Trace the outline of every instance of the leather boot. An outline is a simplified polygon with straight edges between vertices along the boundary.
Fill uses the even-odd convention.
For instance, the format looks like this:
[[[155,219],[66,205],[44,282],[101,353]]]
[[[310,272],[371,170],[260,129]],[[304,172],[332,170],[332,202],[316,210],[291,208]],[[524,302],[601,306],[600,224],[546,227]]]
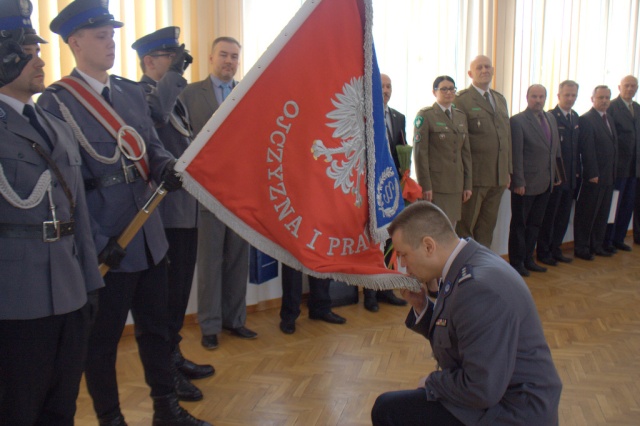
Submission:
[[[213,426],[212,424],[195,418],[179,405],[177,396],[174,393],[158,397],[153,397],[153,404],[154,412],[152,426]]]
[[[173,378],[175,392],[179,400],[186,401],[198,401],[203,399],[203,395],[201,391],[194,385],[178,370],[176,366],[172,364],[171,366],[171,370]]]
[[[178,345],[171,354],[171,360],[182,374],[189,380],[193,380],[205,378],[211,376],[216,372],[212,365],[200,365],[184,358]]]
[[[124,417],[119,410],[115,413],[104,416],[98,417],[99,426],[127,426]]]

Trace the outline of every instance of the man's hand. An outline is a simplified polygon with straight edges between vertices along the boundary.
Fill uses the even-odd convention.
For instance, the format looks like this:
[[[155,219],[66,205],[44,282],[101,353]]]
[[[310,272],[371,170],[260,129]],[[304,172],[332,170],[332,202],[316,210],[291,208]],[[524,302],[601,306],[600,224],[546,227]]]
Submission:
[[[518,195],[522,195],[521,196],[525,195],[525,187],[523,186],[521,187],[516,187],[512,189],[512,193],[513,192]]]
[[[182,188],[182,182],[178,173],[177,173],[174,168],[177,160],[171,160],[167,165],[164,170],[162,174],[162,180],[164,184],[165,189],[170,192],[175,191]]]
[[[111,237],[109,241],[105,247],[101,252],[98,257],[98,263],[107,265],[111,269],[117,269],[120,265],[121,262],[126,255],[126,249],[120,246],[117,241],[118,237]]]
[[[588,181],[592,183],[597,184],[599,183],[599,177],[595,177],[588,180]]]
[[[2,58],[0,65],[0,88],[10,83],[16,79],[32,58],[31,54],[28,55],[24,53],[22,47],[15,41],[10,39],[0,43],[0,58]]]
[[[429,202],[432,202],[433,196],[433,191],[424,191],[423,194],[423,199]]]
[[[463,197],[462,202],[465,203],[470,199],[472,195],[472,191],[470,190],[464,190],[463,193]]]
[[[175,52],[175,55],[171,64],[169,68],[170,71],[174,71],[182,75],[189,65],[193,60],[192,56],[185,50],[185,44],[180,45]]]
[[[400,289],[400,294],[415,310],[418,313],[422,312],[427,305],[428,302],[426,285],[421,283],[421,288],[419,292],[414,292],[407,289]]]

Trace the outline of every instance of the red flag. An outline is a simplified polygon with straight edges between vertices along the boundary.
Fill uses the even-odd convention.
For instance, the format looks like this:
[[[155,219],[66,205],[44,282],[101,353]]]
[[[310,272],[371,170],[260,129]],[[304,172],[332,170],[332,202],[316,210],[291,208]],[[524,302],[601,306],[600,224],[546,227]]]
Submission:
[[[386,268],[380,245],[371,238],[369,228],[369,203],[366,150],[374,147],[366,144],[365,93],[365,30],[366,10],[371,0],[322,0],[306,3],[268,50],[220,107],[179,161],[178,170],[184,170],[185,187],[224,222],[258,249],[287,264],[319,277],[330,277],[371,288],[416,287],[416,281]]]

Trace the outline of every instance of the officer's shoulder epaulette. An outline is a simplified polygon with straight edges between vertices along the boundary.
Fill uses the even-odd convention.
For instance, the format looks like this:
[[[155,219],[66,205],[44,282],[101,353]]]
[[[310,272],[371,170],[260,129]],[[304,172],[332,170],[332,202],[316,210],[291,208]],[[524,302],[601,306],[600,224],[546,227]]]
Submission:
[[[426,112],[431,110],[433,109],[433,105],[429,106],[427,106],[423,108],[420,109],[418,113]]]
[[[50,92],[55,93],[63,89],[61,86],[54,83],[50,85],[44,90]]]
[[[463,96],[467,94],[469,89],[467,88],[460,90],[456,92],[456,97],[458,97]]]
[[[467,264],[460,269],[457,279],[458,285],[459,285],[465,282],[466,281],[473,279],[473,268],[471,265]]]
[[[500,93],[496,91],[491,91],[491,93],[495,95],[497,97],[503,99],[506,103],[506,98]]]
[[[464,114],[466,113],[462,110],[456,107],[455,104],[452,104],[452,106],[455,112],[462,113],[460,114]]]
[[[139,84],[139,82],[134,81],[120,76],[114,75],[113,74],[114,79],[120,82],[132,84],[138,86]]]

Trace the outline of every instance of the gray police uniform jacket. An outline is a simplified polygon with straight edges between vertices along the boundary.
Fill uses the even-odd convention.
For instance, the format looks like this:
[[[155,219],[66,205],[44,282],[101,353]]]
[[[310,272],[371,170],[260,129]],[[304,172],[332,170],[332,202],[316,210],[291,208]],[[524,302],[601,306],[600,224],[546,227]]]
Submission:
[[[546,118],[551,136],[551,141],[548,141],[541,127],[540,120],[530,109],[526,110],[510,118],[512,139],[513,165],[512,188],[525,187],[525,195],[532,196],[541,194],[551,189],[555,179],[557,158],[561,158],[560,144],[557,123],[552,113],[542,112]]]
[[[425,388],[428,400],[441,402],[445,408],[466,425],[500,426],[504,425],[549,426],[558,425],[558,408],[562,385],[552,359],[532,296],[524,281],[511,266],[493,252],[472,240],[468,240],[467,244],[455,258],[441,286],[435,306],[430,302],[426,313],[418,324],[412,308],[406,320],[407,327],[428,338],[440,368],[427,377]]]
[[[144,74],[140,83],[145,91],[146,97],[159,139],[164,146],[174,157],[179,158],[191,143],[192,137],[189,124],[188,112],[178,97],[187,85],[186,81],[178,72],[169,71],[158,83]],[[166,195],[158,207],[165,228],[196,228],[198,219],[198,201],[183,188]]]
[[[574,190],[577,185],[577,177],[580,173],[579,144],[579,116],[575,111],[571,110],[571,120],[569,121],[558,105],[553,110],[548,112],[553,114],[557,122],[561,148],[561,154],[565,171],[565,175],[566,180],[562,182],[561,187],[566,190]]]
[[[467,119],[462,111],[452,107],[453,111],[452,119],[449,119],[437,103],[432,106],[420,109],[414,122],[414,158],[418,182],[424,190],[450,194],[461,193],[465,190],[472,190],[472,163],[467,130]]]
[[[469,87],[458,92],[454,103],[456,107],[465,113],[468,123],[469,138],[473,167],[472,183],[476,187],[481,186],[486,187],[507,186],[512,172],[511,136],[508,110],[506,99],[498,92],[491,90],[496,106],[496,110],[483,98],[474,86]]]
[[[153,187],[139,177],[135,182],[117,184],[110,186],[87,190],[87,203],[92,221],[94,240],[98,253],[105,247],[110,237],[118,237],[143,206],[153,192]],[[159,182],[164,168],[173,158],[163,147],[158,138],[152,122],[144,91],[138,83],[116,76],[110,75],[111,99],[114,108],[126,124],[136,129],[146,143],[151,179]],[[54,97],[54,93],[70,111],[84,135],[98,154],[111,158],[118,148],[114,137],[65,89],[53,84],[44,91],[37,103],[58,117],[62,117],[58,103]],[[159,212],[154,211],[141,229],[135,236],[127,248],[127,253],[119,267],[110,271],[117,272],[135,272],[147,269],[151,266],[147,257],[147,248],[151,255],[153,263],[158,264],[166,254],[168,245]],[[91,157],[84,148],[80,147],[83,164],[82,169],[84,181],[89,181],[118,173],[123,170],[120,161],[114,164],[104,164]],[[133,162],[123,157],[126,166],[132,166]],[[75,69],[70,75],[82,79]]]
[[[81,172],[82,160],[70,128],[51,115],[37,108],[40,116],[54,146],[51,156],[66,181],[76,204],[74,215],[75,230],[73,235],[64,236],[53,242],[44,242],[42,238],[6,238],[0,235],[0,320],[26,320],[64,314],[77,310],[86,304],[88,292],[98,289],[104,285],[98,269],[96,250],[91,235],[90,221],[86,204]],[[30,146],[35,143],[50,152],[47,144],[29,122],[8,105],[0,101],[0,164],[2,168],[2,179],[8,185],[0,191],[0,224],[34,225],[42,227],[43,222],[52,220],[48,195],[46,191],[41,201],[31,208],[23,209],[8,202],[5,191],[12,191],[23,200],[28,199],[42,173],[49,168],[47,162]],[[67,223],[70,219],[70,204],[57,177],[51,170],[51,187],[57,220]]]

